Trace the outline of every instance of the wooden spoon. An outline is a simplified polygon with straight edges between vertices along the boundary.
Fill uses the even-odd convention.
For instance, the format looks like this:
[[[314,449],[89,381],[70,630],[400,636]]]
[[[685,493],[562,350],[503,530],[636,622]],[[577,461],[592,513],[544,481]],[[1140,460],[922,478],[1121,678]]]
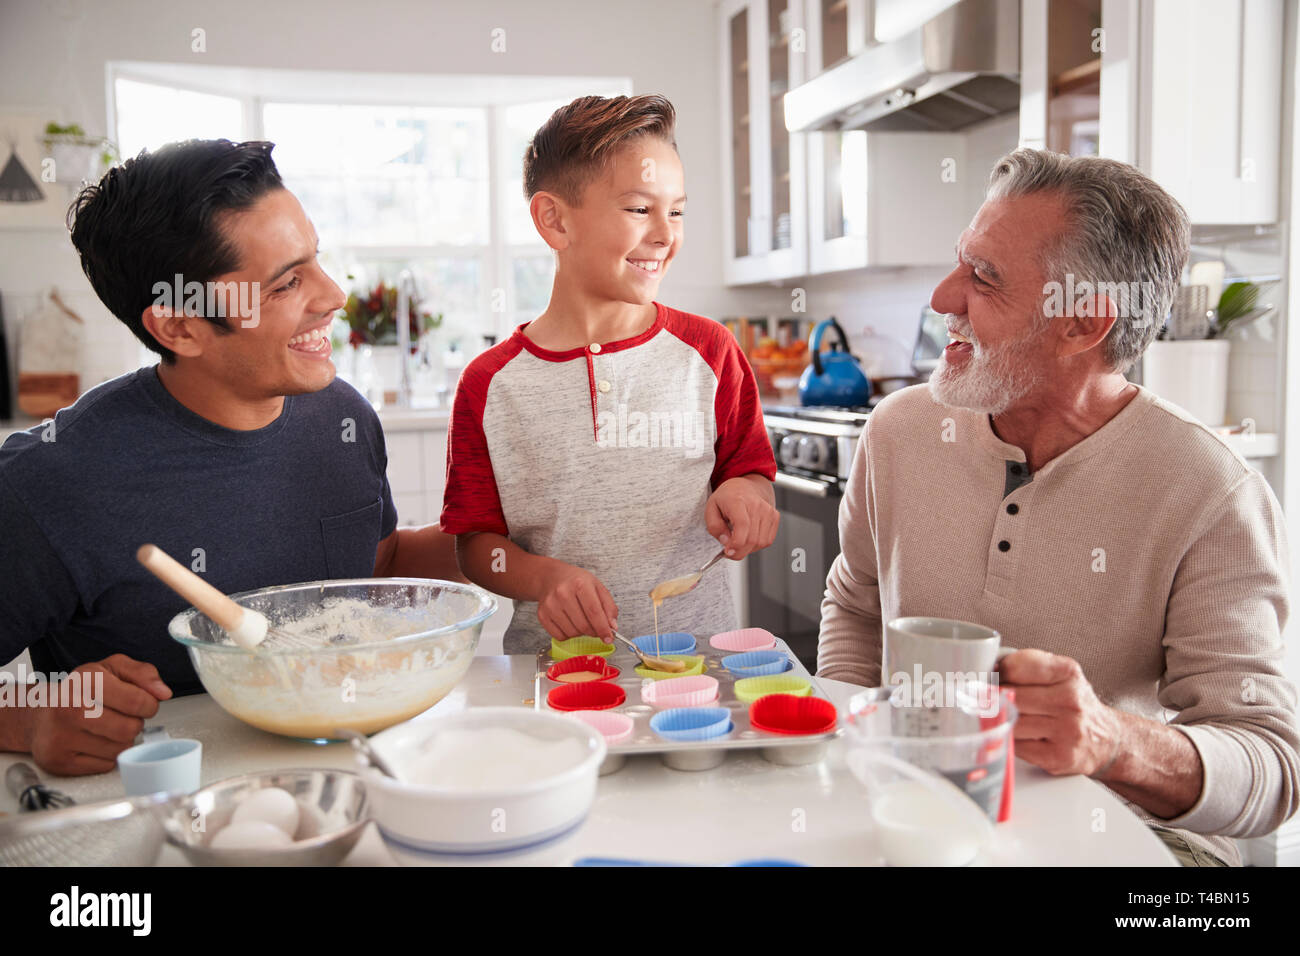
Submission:
[[[137,560],[162,581],[226,631],[235,643],[247,650],[256,650],[269,634],[290,648],[311,649],[313,645],[307,644],[287,633],[270,627],[265,616],[254,610],[243,607],[153,544],[144,544],[137,551]]]

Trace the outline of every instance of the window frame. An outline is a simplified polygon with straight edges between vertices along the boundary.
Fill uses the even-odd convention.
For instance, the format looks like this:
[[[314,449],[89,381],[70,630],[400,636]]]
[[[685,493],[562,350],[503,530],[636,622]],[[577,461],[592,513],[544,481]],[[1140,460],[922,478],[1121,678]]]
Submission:
[[[517,98],[499,102],[469,97],[456,102],[429,101],[394,87],[390,96],[378,101],[373,91],[354,97],[334,95],[313,96],[298,89],[279,92],[234,91],[203,76],[215,68],[170,64],[146,64],[144,69],[127,63],[107,63],[107,97],[108,129],[118,134],[117,79],[239,100],[241,107],[241,137],[246,140],[265,139],[264,108],[269,104],[338,105],[383,107],[404,106],[452,106],[485,111],[486,159],[488,174],[487,244],[371,245],[349,243],[326,250],[339,261],[453,258],[477,260],[481,280],[475,306],[483,317],[478,330],[481,335],[494,335],[499,342],[512,333],[519,313],[513,267],[515,258],[540,256],[550,250],[540,237],[529,243],[507,243],[509,209],[506,196],[518,157],[504,156],[508,108],[546,100],[532,88],[534,78],[522,75],[487,78],[490,83],[515,83]],[[626,77],[572,78],[572,89],[558,98],[603,90],[606,95],[631,94],[631,80]],[[216,74],[241,77],[249,87],[277,71],[215,67]],[[497,290],[504,290],[505,310],[492,312],[492,300]],[[352,73],[320,70],[322,77],[343,80]],[[477,350],[478,342],[461,342],[462,349]],[[281,71],[298,75],[304,71]],[[551,78],[565,84],[566,78]]]

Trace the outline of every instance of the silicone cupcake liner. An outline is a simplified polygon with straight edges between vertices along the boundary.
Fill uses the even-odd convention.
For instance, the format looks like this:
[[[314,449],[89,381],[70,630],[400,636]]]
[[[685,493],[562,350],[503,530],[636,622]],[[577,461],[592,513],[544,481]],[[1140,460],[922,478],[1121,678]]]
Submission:
[[[546,670],[546,675],[549,680],[558,682],[561,675],[572,673],[589,672],[600,675],[596,680],[604,681],[617,678],[621,672],[619,668],[612,665],[603,657],[599,655],[582,655],[564,659],[553,664]]]
[[[776,645],[776,639],[773,634],[763,628],[747,628],[716,634],[710,640],[710,645],[717,650],[739,653],[753,651],[774,649]]]
[[[810,681],[797,675],[774,675],[769,676],[745,678],[737,681],[734,686],[735,697],[746,703],[751,703],[769,694],[789,694],[805,698],[811,694],[812,687]]]
[[[782,652],[774,650],[770,651],[754,651],[732,655],[722,658],[721,662],[724,667],[738,678],[775,675],[792,669],[793,665],[788,656]]]
[[[598,638],[589,636],[578,636],[564,641],[552,639],[551,646],[551,656],[553,661],[559,661],[578,656],[589,655],[595,655],[606,657],[614,653],[614,645],[606,643]]]
[[[564,711],[593,710],[604,710],[619,706],[626,701],[626,692],[619,685],[602,681],[588,683],[566,684],[554,688],[547,694],[547,703],[552,709]]]
[[[756,730],[785,735],[803,735],[827,733],[835,729],[838,719],[836,708],[830,701],[816,697],[803,697],[778,693],[762,696],[750,706],[749,715],[751,726]]]
[[[718,699],[719,687],[717,679],[707,675],[681,677],[655,682],[648,682],[642,686],[642,701],[658,709],[701,707],[712,703]]]
[[[610,711],[592,710],[569,711],[569,715],[583,721],[603,735],[607,745],[613,745],[621,742],[632,734],[635,722],[627,715]]]
[[[633,638],[632,642],[646,655],[666,656],[672,654],[690,654],[695,651],[697,645],[694,635],[683,632],[672,632],[659,635],[658,642],[658,647],[656,651],[656,639],[654,635],[646,635]]]
[[[677,672],[670,672],[655,670],[639,665],[634,668],[634,672],[641,677],[656,680],[661,680],[698,675],[703,673],[705,666],[705,656],[664,654],[663,658],[667,660],[679,660],[687,663],[686,670]]]
[[[667,740],[680,741],[702,741],[724,736],[731,731],[732,725],[729,709],[721,707],[684,708],[661,711],[650,718],[650,727],[653,732]]]
[[[771,716],[768,707],[752,708],[753,699],[794,691],[825,700],[826,696],[820,684],[785,642],[775,637],[775,646],[766,652],[727,652],[710,647],[708,631],[700,636],[695,654],[675,655],[691,666],[692,673],[679,674],[636,670],[639,661],[629,648],[620,642],[606,662],[622,670],[620,677],[610,680],[558,685],[547,680],[546,673],[554,663],[544,652],[538,656],[533,698],[537,709],[569,714],[597,711],[618,722],[617,734],[627,725],[619,717],[631,719],[631,733],[609,744],[609,753],[599,769],[602,776],[618,772],[636,755],[653,755],[669,770],[685,772],[705,772],[719,767],[733,750],[755,755],[780,766],[810,766],[827,758],[834,739],[846,731],[837,721],[829,721],[826,731],[811,730],[812,716],[800,710],[789,720]],[[716,699],[690,707],[672,706],[683,702],[670,692],[683,687],[695,689],[708,685],[688,677],[711,677],[718,682]],[[583,708],[579,699],[567,695],[598,693],[589,689],[604,683],[624,690],[625,702],[610,708],[605,701]],[[725,667],[724,660],[757,666],[754,661],[782,664],[782,655],[791,667],[783,673],[756,675]],[[717,714],[716,721],[704,720],[706,737],[695,723],[678,726],[663,715],[707,711]],[[549,692],[560,687],[567,688],[559,702],[579,709],[562,711],[550,706]],[[751,691],[751,699],[740,699],[734,688]],[[673,720],[700,721],[700,717],[680,717]],[[575,662],[575,669],[590,662]]]

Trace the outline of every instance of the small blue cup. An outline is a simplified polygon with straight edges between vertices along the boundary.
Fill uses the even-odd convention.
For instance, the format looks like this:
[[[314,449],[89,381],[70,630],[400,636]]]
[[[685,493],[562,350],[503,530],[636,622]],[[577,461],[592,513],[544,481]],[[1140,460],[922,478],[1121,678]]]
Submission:
[[[200,787],[202,744],[196,739],[171,739],[162,727],[149,727],[142,732],[143,742],[118,754],[117,762],[125,792],[129,796],[145,795],[163,791],[175,793],[192,793]]]

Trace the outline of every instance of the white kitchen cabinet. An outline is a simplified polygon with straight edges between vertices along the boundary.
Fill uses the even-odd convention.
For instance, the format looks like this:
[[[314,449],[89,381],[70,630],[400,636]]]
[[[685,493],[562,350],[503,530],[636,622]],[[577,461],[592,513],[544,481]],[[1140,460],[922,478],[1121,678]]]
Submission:
[[[1180,200],[1193,224],[1258,224],[1278,221],[1282,112],[1283,0],[1103,0],[1101,5],[1105,47],[1102,51],[1099,154],[1134,164]],[[1039,103],[1022,96],[1022,143],[1036,145],[1023,134],[1037,121]],[[1025,0],[1024,29],[1036,24],[1047,0]]]
[[[446,411],[425,411],[385,408],[379,414],[384,431],[388,457],[387,475],[400,526],[409,527],[438,522],[441,511],[445,478],[448,416]]]
[[[966,186],[967,176],[987,176],[987,170],[973,171],[966,162],[968,133],[870,133],[856,131],[844,133],[809,133],[809,204],[810,210],[809,273],[816,274],[869,267],[951,264],[953,244],[973,215]]]
[[[971,171],[966,162],[968,133],[814,132],[789,134],[789,190],[777,188],[767,175],[781,163],[749,162],[751,157],[781,156],[780,147],[768,143],[784,126],[784,104],[776,93],[783,85],[770,81],[770,64],[754,65],[753,45],[786,43],[791,50],[788,75],[792,84],[814,78],[877,42],[873,37],[873,4],[868,0],[806,0],[773,6],[776,1],[732,0],[720,6],[722,80],[726,282],[730,285],[781,280],[871,267],[949,264],[953,242],[972,216],[966,184],[970,175],[987,176],[987,170]],[[916,28],[952,2],[887,10],[886,28],[900,33]],[[777,252],[768,244],[766,217],[787,202],[792,231],[789,249]],[[763,112],[764,131],[745,121],[743,110]],[[782,12],[790,12],[790,31],[780,28]],[[874,4],[876,24],[880,26],[881,3]],[[762,25],[777,25],[765,34]]]
[[[1283,0],[1156,0],[1144,8],[1142,35],[1151,41],[1143,48],[1151,57],[1148,104],[1150,123],[1139,123],[1139,165],[1184,204],[1192,223],[1269,223],[1278,220],[1283,35]]]
[[[803,18],[803,0],[723,0],[718,9],[723,120],[720,125],[723,166],[724,246],[724,275],[727,285],[783,280],[806,274],[808,268],[805,137],[785,130],[783,96],[790,87],[804,80],[807,56],[807,34]]]
[[[959,0],[874,0],[871,12],[872,23],[871,32],[877,42],[888,42],[922,26],[933,18],[956,4]]]
[[[797,134],[806,140],[809,273],[813,275],[863,267],[868,260],[867,233],[867,133],[859,131]],[[872,5],[866,0],[805,0],[808,60],[808,80],[861,52],[868,43]]]

